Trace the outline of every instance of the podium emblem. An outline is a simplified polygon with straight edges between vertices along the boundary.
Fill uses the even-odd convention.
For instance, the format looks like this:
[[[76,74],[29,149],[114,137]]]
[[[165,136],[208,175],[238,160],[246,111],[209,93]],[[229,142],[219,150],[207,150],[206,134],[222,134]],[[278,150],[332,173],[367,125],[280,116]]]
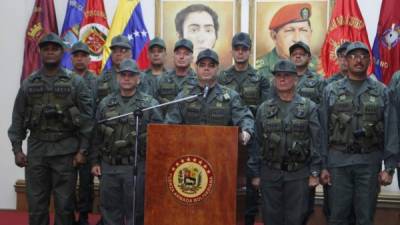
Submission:
[[[167,181],[168,187],[171,193],[181,202],[187,204],[192,204],[197,203],[201,201],[211,193],[214,182],[214,177],[211,165],[204,159],[198,156],[192,155],[186,155],[177,159],[170,167],[168,172]]]

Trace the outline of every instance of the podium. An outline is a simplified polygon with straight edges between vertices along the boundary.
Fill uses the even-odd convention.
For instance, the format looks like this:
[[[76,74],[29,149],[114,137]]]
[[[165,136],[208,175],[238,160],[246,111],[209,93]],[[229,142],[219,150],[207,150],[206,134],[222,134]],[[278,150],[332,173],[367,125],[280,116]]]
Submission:
[[[238,145],[238,127],[188,125],[163,125],[151,124],[148,128],[148,134],[146,164],[145,199],[145,225],[217,225],[236,224],[237,165]]]

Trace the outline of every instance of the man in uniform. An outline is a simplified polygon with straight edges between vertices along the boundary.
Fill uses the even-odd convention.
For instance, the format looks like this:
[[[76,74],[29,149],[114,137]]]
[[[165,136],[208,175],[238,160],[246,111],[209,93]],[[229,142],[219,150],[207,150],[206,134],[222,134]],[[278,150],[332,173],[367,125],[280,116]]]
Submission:
[[[392,101],[394,102],[396,108],[398,121],[399,123],[400,121],[400,77],[400,69],[393,74],[389,87],[392,93],[393,99],[392,97]],[[400,151],[397,158],[397,170],[398,184],[400,190]],[[400,129],[400,125],[398,122],[398,128]]]
[[[12,149],[15,155],[15,162],[17,166],[25,168],[29,214],[29,224],[34,225],[49,224],[49,208],[51,194],[54,198],[55,208],[55,224],[73,225],[74,221],[74,205],[76,178],[76,172],[75,167],[84,163],[92,127],[92,100],[88,89],[83,78],[61,67],[61,61],[64,51],[64,44],[60,37],[53,33],[49,33],[42,38],[39,44],[42,67],[23,81],[16,98],[13,111],[12,123],[7,133],[12,144]],[[27,129],[29,132],[27,155],[22,151],[22,143],[27,134]]]
[[[296,93],[297,72],[294,64],[288,60],[279,60],[276,64],[273,71],[274,76],[274,83],[276,94],[259,106],[256,116],[256,138],[258,142],[263,156],[261,168],[261,181],[259,177],[253,178],[252,182],[256,187],[260,186],[263,200],[263,220],[265,225],[301,225],[307,217],[309,200],[308,200],[310,188],[316,187],[319,183],[319,176],[321,160],[319,152],[320,144],[320,125],[318,115],[318,108],[316,104],[309,99],[302,97]]]
[[[196,82],[196,77],[191,65],[193,58],[193,45],[191,41],[187,39],[181,39],[176,42],[174,49],[174,62],[175,68],[172,70],[163,74],[157,80],[155,89],[154,93],[154,97],[161,103],[170,102],[168,101],[174,100],[177,95],[180,91],[184,89],[195,85],[197,81]],[[166,108],[162,110],[165,112]]]
[[[367,70],[370,63],[370,53],[366,45],[361,42],[353,42],[347,47],[346,58],[348,69],[347,77],[328,85],[324,91],[321,112],[321,118],[324,137],[323,146],[321,153],[323,158],[323,169],[321,173],[321,182],[328,185],[329,206],[330,212],[329,225],[342,224],[348,224],[349,215],[354,207],[356,223],[360,225],[373,225],[379,182],[383,185],[390,185],[396,164],[396,155],[399,148],[397,122],[394,108],[390,101],[389,91],[383,84],[368,77]],[[381,171],[382,159],[385,163],[385,169]]]
[[[248,108],[241,104],[241,99],[237,92],[229,88],[223,86],[217,83],[217,77],[219,61],[218,56],[212,49],[207,49],[199,53],[196,61],[198,82],[196,85],[186,89],[179,93],[176,99],[184,98],[191,95],[203,93],[206,90],[205,96],[172,105],[168,110],[166,117],[166,122],[174,124],[203,124],[227,126],[239,126],[241,131],[239,137],[242,144],[247,145],[254,133],[254,122],[252,114]]]
[[[256,67],[259,71],[262,74],[270,79],[273,77],[271,73],[272,68],[279,59],[289,59],[289,47],[295,43],[301,41],[308,45],[311,43],[312,31],[310,19],[311,15],[311,5],[308,3],[297,3],[285,5],[276,12],[271,21],[269,27],[271,37],[274,42],[275,46],[272,51],[256,60]],[[312,71],[317,71],[321,65],[317,57],[311,57],[310,65],[309,66]]]
[[[232,54],[234,61],[234,65],[223,71],[218,77],[218,82],[222,85],[226,86],[238,92],[243,102],[252,112],[255,115],[257,108],[262,102],[266,100],[269,93],[269,81],[264,77],[259,75],[255,69],[249,64],[249,60],[252,43],[250,37],[247,33],[240,32],[240,33],[235,34],[232,40]],[[246,175],[246,199],[245,222],[246,225],[253,225],[258,211],[257,201],[258,199],[258,191],[251,184],[251,179],[254,175],[249,174],[250,168]]]
[[[96,75],[87,69],[90,62],[90,51],[88,47],[85,43],[79,41],[74,44],[71,49],[71,60],[73,67],[73,71],[77,74],[84,78],[85,82],[91,93],[93,108],[93,116],[95,112],[96,92],[97,87],[96,80]],[[88,213],[92,211],[93,203],[93,176],[91,175],[89,163],[85,163],[78,168],[78,173],[79,187],[78,196],[77,209],[79,213],[79,220],[76,224],[83,225],[89,225],[88,220]]]
[[[347,64],[346,60],[345,53],[347,49],[348,45],[350,45],[350,42],[347,41],[342,44],[339,47],[336,51],[337,61],[340,71],[337,73],[333,75],[328,79],[326,81],[327,85],[328,84],[341,79],[347,76],[347,70],[348,72]]]
[[[166,72],[166,68],[164,66],[165,61],[166,57],[166,46],[164,40],[158,37],[156,37],[151,40],[149,45],[148,48],[148,54],[150,62],[150,66],[148,69],[144,71],[143,82],[147,82],[147,83],[150,87],[151,90],[149,94],[154,95],[154,90],[156,83],[156,79],[162,74]]]
[[[133,115],[105,122],[97,125],[95,136],[93,142],[93,147],[90,155],[90,159],[92,166],[92,173],[96,176],[101,176],[100,197],[100,207],[103,223],[109,225],[118,225],[123,224],[132,225],[135,218],[135,224],[144,224],[144,175],[146,140],[146,132],[147,124],[153,122],[162,122],[162,116],[159,110],[154,109],[145,112],[140,122],[139,131],[135,130],[136,119]],[[140,72],[134,60],[130,59],[125,59],[120,65],[120,69],[118,73],[119,91],[111,94],[102,100],[98,107],[96,114],[96,120],[98,121],[144,108],[159,104],[153,97],[137,90],[138,85],[140,81]],[[135,200],[136,206],[135,217],[132,216],[133,206],[133,184],[134,176],[133,172],[135,136],[139,134],[139,142],[137,172],[137,184]]]

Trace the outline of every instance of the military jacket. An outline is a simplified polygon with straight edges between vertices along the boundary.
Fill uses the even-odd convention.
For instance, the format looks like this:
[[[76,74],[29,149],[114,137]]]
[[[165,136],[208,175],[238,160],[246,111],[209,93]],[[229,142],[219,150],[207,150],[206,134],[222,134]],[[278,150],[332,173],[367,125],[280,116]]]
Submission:
[[[98,103],[106,96],[110,94],[119,90],[118,82],[117,81],[117,68],[113,67],[109,69],[104,69],[100,76],[98,77],[97,82],[97,98],[96,102]]]
[[[153,74],[151,69],[148,69],[143,72],[144,76],[143,77],[143,81],[147,82],[147,85],[148,83],[150,89],[151,89],[149,93],[147,93],[153,96],[154,96],[156,84],[158,77],[159,77],[163,74],[159,75],[153,75]],[[164,69],[162,74],[167,73],[167,70]]]
[[[270,168],[292,172],[300,170],[307,167],[309,172],[305,172],[305,176],[309,176],[311,171],[320,171],[321,158],[319,153],[320,145],[320,123],[318,118],[317,105],[309,99],[296,95],[289,104],[285,112],[281,107],[278,101],[280,101],[278,95],[271,98],[266,101],[259,107],[256,118],[256,137],[259,144],[262,155],[263,161]]]
[[[314,102],[317,104],[320,104],[323,90],[326,85],[326,83],[321,76],[309,70],[308,70],[300,77],[296,86],[296,90],[298,94],[304,97],[309,98]]]
[[[233,90],[216,83],[214,87],[210,88],[208,95],[204,99],[202,96],[172,105],[169,109],[166,116],[166,123],[179,124],[189,124],[193,125],[198,124],[218,125],[225,126],[239,126],[241,130],[248,131],[253,138],[254,132],[254,119],[252,114],[249,109],[242,104],[238,93]],[[182,91],[178,94],[177,99],[182,98],[196,94],[201,94],[202,90],[200,86],[196,85],[190,89]]]
[[[93,116],[95,115],[97,94],[97,76],[93,73],[90,71],[88,69],[82,77],[84,80],[86,84],[90,91],[93,102],[93,106],[94,113],[93,111]]]
[[[238,92],[245,105],[249,107],[253,114],[255,114],[258,106],[267,99],[269,93],[269,89],[270,85],[268,80],[264,77],[259,75],[253,67],[249,65],[248,70],[241,72],[236,71],[233,66],[223,71],[218,77],[218,82],[223,85],[232,89]]]
[[[129,165],[133,164],[134,155],[133,150],[137,133],[135,129],[136,127],[136,118],[131,113],[131,115],[102,123],[98,123],[96,127],[93,143],[93,149],[90,153],[90,158],[91,164],[99,164],[102,160],[111,165]],[[134,111],[156,105],[159,103],[152,97],[144,93],[137,91],[134,95],[125,101],[121,95],[117,92],[109,95],[100,102],[96,114],[96,121],[98,121]],[[139,155],[140,159],[144,159],[145,155],[147,130],[147,125],[150,123],[161,123],[163,120],[161,113],[158,109],[155,109],[144,112],[143,116],[139,121]]]
[[[333,75],[327,79],[326,80],[326,85],[339,80],[344,78],[346,76],[341,73],[338,73]]]
[[[328,85],[324,90],[321,111],[321,120],[323,124],[323,131],[326,135],[323,142],[322,154],[324,161],[324,165],[330,167],[335,167],[360,164],[380,164],[384,158],[386,166],[394,167],[395,162],[395,155],[399,148],[396,112],[390,101],[389,90],[381,83],[370,78],[365,80],[356,94],[348,78],[344,78]]]
[[[66,139],[70,146],[75,146],[74,148],[68,147],[60,147],[63,145],[55,145],[53,149],[49,149],[43,154],[50,155],[61,155],[76,152],[79,148],[83,149],[87,149],[91,131],[93,125],[91,120],[93,111],[92,101],[89,90],[81,76],[61,68],[54,77],[47,77],[42,69],[33,73],[22,84],[18,92],[14,105],[11,128],[7,131],[14,149],[21,149],[22,142],[26,137],[28,129],[30,132],[30,138],[41,141],[59,143]]]

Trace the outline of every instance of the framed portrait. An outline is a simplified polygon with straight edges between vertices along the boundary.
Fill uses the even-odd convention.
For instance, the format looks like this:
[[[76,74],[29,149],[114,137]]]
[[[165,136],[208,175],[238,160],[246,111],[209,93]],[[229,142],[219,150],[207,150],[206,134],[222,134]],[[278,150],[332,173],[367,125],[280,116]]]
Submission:
[[[306,1],[302,0],[250,0],[249,25],[249,30],[253,40],[253,56],[252,60],[256,68],[268,67],[272,67],[278,58],[289,58],[289,47],[294,43],[298,41],[302,41],[309,45],[313,56],[313,61],[309,64],[318,71],[321,67],[319,60],[320,50],[323,44],[328,27],[333,0],[310,0]]]
[[[173,48],[176,41],[182,38],[186,38],[192,41],[194,46],[193,57],[194,63],[199,52],[207,48],[211,48],[218,53],[220,62],[220,67],[225,68],[232,64],[232,57],[230,52],[231,46],[230,40],[236,32],[240,30],[240,0],[205,0],[201,1],[183,0],[156,0],[156,35],[164,39],[167,47],[167,57],[166,66],[173,69]]]

